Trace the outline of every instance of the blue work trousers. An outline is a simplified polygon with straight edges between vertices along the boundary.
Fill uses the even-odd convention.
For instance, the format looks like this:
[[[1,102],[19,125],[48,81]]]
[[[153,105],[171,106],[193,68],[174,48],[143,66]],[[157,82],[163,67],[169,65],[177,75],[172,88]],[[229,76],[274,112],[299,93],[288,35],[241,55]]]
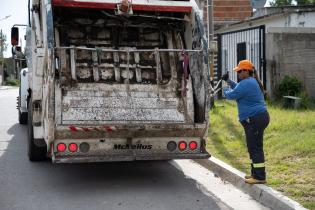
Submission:
[[[243,121],[241,121],[241,123],[244,128],[246,137],[246,141],[249,154],[251,161],[252,159],[251,168],[251,175],[256,179],[261,180],[265,180],[266,178],[265,167],[265,160],[263,146],[263,136],[265,128],[268,126],[270,119],[269,114],[268,112],[264,112],[256,115],[247,119]]]

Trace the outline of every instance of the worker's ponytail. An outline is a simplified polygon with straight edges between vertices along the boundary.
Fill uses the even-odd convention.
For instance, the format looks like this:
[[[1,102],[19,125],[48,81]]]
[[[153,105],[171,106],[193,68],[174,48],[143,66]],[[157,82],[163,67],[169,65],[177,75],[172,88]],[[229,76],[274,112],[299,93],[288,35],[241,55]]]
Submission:
[[[266,93],[264,89],[262,81],[261,81],[257,72],[256,69],[253,69],[253,74],[252,75],[256,80],[263,94],[265,99],[266,99]]]

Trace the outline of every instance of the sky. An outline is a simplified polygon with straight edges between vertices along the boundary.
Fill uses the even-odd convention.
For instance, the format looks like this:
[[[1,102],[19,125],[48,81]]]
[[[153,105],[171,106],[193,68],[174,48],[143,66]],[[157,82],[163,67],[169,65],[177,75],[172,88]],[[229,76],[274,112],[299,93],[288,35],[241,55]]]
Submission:
[[[11,31],[11,27],[15,24],[27,24],[27,20],[28,14],[27,10],[28,0],[0,0],[0,29],[2,29],[2,32],[6,35],[7,39],[6,43],[8,44],[7,50],[4,53],[4,57],[11,57],[11,48],[10,41]],[[20,35],[25,34],[25,28],[20,28]],[[11,16],[5,19],[3,19],[7,16]],[[21,42],[25,42],[24,38]]]
[[[7,38],[7,42],[6,42],[8,45],[7,49],[4,53],[4,57],[11,57],[11,48],[10,41],[11,27],[15,24],[27,24],[28,12],[27,10],[28,0],[0,0],[0,28]],[[20,28],[19,34],[20,32],[20,37],[22,36],[21,35],[25,34],[25,28]],[[267,0],[267,2],[265,6],[269,6],[269,2],[272,0]],[[20,39],[23,43],[24,45],[25,41],[24,39]],[[8,16],[10,17],[6,18],[4,18]]]

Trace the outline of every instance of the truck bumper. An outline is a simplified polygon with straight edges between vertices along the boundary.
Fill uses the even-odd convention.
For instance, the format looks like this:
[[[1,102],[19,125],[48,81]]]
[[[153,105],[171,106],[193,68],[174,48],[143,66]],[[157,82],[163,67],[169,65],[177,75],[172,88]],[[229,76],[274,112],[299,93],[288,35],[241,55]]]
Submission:
[[[181,137],[152,137],[150,138],[113,138],[91,139],[62,139],[56,140],[52,143],[50,148],[52,161],[56,163],[92,162],[130,161],[141,160],[155,160],[178,159],[201,159],[210,157],[209,153],[205,150],[205,140],[198,137],[189,137],[185,138]]]
[[[52,160],[53,163],[76,163],[97,162],[107,162],[122,161],[126,161],[147,160],[159,160],[180,159],[205,159],[210,157],[211,156],[207,151],[206,153],[200,154],[175,154],[177,155],[170,154],[166,154],[144,155],[137,155],[137,156],[130,154],[129,155],[117,156],[119,155],[111,156],[71,156],[53,157]]]

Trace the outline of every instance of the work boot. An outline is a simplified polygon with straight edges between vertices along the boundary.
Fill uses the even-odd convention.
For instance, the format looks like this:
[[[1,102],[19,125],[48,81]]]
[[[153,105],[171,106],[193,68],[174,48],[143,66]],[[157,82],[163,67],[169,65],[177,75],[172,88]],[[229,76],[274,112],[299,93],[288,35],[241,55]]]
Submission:
[[[245,175],[245,177],[243,178],[248,179],[253,178],[253,176],[251,175]]]
[[[245,183],[252,184],[265,184],[266,182],[266,180],[259,180],[252,177],[251,178],[245,179]]]

